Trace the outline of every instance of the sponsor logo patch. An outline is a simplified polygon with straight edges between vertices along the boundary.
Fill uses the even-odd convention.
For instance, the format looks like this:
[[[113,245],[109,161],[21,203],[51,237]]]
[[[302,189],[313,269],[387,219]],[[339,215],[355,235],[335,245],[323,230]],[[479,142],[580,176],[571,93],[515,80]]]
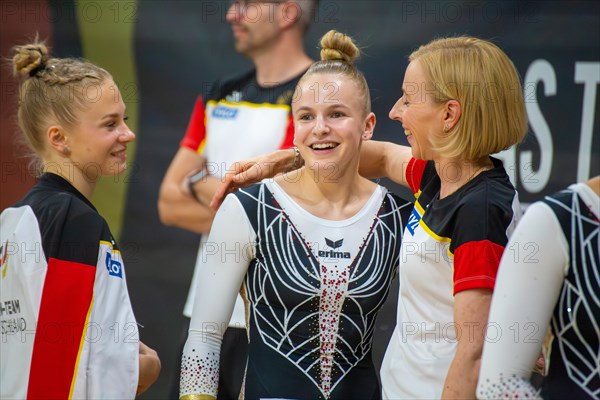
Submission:
[[[414,236],[414,233],[421,219],[421,215],[417,212],[416,208],[413,208],[413,209],[410,216],[408,220],[407,227],[412,236]]]
[[[344,239],[336,240],[338,241],[333,241],[327,238],[325,238],[325,239],[327,246],[328,246],[334,249],[341,247],[343,244]]]
[[[218,119],[235,119],[237,115],[238,111],[239,110],[235,108],[231,108],[223,106],[218,106],[213,109],[212,113],[212,117]]]
[[[319,257],[330,258],[334,258],[338,259],[339,258],[350,259],[351,257],[350,252],[334,251],[331,250],[329,251],[320,250],[318,253]],[[332,249],[336,249],[340,248],[343,244],[344,239],[340,239],[336,241],[330,240],[332,239],[325,238],[326,245]]]
[[[122,263],[116,260],[112,259],[111,254],[112,253],[107,252],[106,255],[106,262],[105,260],[106,267],[109,273],[109,275],[114,276],[120,278],[122,278]]]

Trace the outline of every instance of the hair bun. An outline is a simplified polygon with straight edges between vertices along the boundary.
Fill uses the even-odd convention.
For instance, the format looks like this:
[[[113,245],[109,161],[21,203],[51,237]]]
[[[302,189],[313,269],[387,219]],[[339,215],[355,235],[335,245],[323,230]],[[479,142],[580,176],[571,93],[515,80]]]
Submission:
[[[14,74],[24,77],[34,76],[38,72],[44,69],[48,60],[48,51],[44,43],[37,41],[31,44],[16,46],[13,49],[15,54],[12,59],[13,65],[13,70]]]
[[[333,60],[339,60],[351,64],[359,57],[360,51],[352,39],[352,38],[343,33],[333,30],[331,30],[322,37],[320,42],[321,48],[320,56],[322,61]]]

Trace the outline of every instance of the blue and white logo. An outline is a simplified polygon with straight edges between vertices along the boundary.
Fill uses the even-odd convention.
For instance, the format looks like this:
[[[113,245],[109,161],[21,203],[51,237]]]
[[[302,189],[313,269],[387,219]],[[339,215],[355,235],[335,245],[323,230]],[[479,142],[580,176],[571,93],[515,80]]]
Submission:
[[[335,251],[335,249],[339,249],[343,244],[344,239],[343,238],[336,241],[331,239],[325,238],[326,245],[334,250],[325,251],[320,249],[318,252],[319,257],[337,259],[341,258],[350,259],[351,257],[350,253],[341,251]]]
[[[119,261],[115,260],[112,259],[111,255],[112,254],[107,252],[106,255],[106,267],[108,271],[109,275],[114,276],[120,278],[122,278],[122,265]]]
[[[412,236],[414,236],[414,233],[421,219],[421,215],[417,212],[416,208],[413,208],[413,209],[410,216],[408,220],[407,227]]]
[[[221,119],[235,119],[237,115],[239,109],[222,106],[218,106],[213,109],[212,113],[212,117],[214,118]]]

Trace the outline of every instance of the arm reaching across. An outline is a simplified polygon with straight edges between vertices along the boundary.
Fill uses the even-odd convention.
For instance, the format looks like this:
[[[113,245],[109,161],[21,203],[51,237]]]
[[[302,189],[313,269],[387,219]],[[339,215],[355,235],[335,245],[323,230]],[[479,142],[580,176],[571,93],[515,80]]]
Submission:
[[[367,178],[377,178],[386,177],[395,182],[404,186],[408,186],[406,179],[406,171],[412,156],[411,148],[408,146],[403,146],[388,142],[370,140],[362,144],[360,155],[359,174]]]
[[[245,187],[284,172],[296,169],[303,164],[298,160],[299,154],[293,149],[286,149],[272,152],[247,160],[236,162],[230,167],[221,184],[216,191],[210,205],[213,210],[217,210],[227,195],[241,187]]]
[[[210,208],[217,210],[227,194],[232,192],[241,187],[245,187],[282,173],[296,169],[304,163],[298,161],[299,155],[294,151],[286,150],[280,150],[251,159],[234,163],[226,175],[223,181],[217,190],[210,204]],[[380,142],[371,140],[362,144],[360,157],[359,172],[363,177],[374,178],[386,177],[401,185],[408,186],[406,179],[406,170],[412,155],[410,147],[397,145],[390,142]]]

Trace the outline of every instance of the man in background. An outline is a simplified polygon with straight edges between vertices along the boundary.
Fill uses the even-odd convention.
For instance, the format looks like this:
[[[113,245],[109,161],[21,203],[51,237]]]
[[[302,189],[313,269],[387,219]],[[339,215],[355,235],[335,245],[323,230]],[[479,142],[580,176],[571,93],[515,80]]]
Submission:
[[[202,234],[195,271],[202,260],[202,251],[211,251],[206,242],[214,215],[208,205],[223,175],[234,161],[246,159],[271,151],[288,148],[293,145],[294,131],[290,105],[297,82],[312,62],[305,51],[303,40],[318,5],[318,0],[296,0],[260,2],[247,0],[233,2],[227,13],[227,21],[231,24],[237,51],[252,60],[255,68],[234,78],[216,81],[209,90],[198,97],[184,138],[164,177],[160,190],[158,206],[160,218],[164,224]],[[244,305],[239,295],[231,320],[223,339],[220,363],[220,381],[218,399],[237,399],[242,384],[247,354]],[[186,318],[181,346],[185,343],[195,295],[195,272],[183,313]],[[179,372],[172,383],[171,398],[178,398]]]

